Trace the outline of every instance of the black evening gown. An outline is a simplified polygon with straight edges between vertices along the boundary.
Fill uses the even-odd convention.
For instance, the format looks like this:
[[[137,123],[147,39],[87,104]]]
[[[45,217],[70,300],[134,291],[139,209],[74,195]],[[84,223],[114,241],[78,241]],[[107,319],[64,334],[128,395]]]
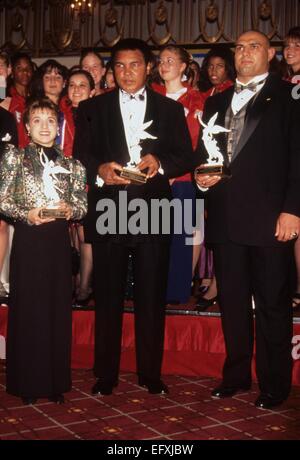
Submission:
[[[44,398],[66,392],[71,389],[71,375],[70,371],[71,357],[72,315],[71,250],[67,222],[63,220],[56,221],[38,226],[32,226],[22,223],[16,223],[11,255],[11,265],[10,280],[11,300],[9,308],[9,314],[7,344],[7,392],[13,395],[24,397]]]

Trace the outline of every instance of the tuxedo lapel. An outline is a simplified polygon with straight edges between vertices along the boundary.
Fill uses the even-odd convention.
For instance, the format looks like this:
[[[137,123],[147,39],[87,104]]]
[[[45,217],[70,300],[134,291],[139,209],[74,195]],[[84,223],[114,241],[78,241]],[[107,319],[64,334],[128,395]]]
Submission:
[[[152,123],[147,130],[148,133],[159,138],[159,131],[160,127],[159,118],[160,120],[157,101],[155,93],[147,88],[147,102],[145,115],[144,122],[145,123],[152,120]],[[147,139],[141,142],[142,150],[142,155],[145,154],[150,153],[154,154],[156,152],[157,140],[155,139]]]
[[[122,117],[121,112],[119,98],[119,90],[116,90],[111,93],[112,100],[108,106],[108,128],[109,134],[108,138],[111,145],[111,152],[113,156],[115,161],[122,163],[127,163],[130,158],[127,145],[125,131]],[[107,161],[112,161],[111,159]]]
[[[247,109],[244,127],[240,138],[235,151],[233,161],[234,161],[240,153],[255,130],[263,116],[269,105],[276,89],[276,80],[269,76],[265,84],[253,102],[251,99],[248,109]]]
[[[219,95],[218,106],[218,110],[215,111],[211,116],[217,111],[219,112],[217,121],[220,126],[225,126],[225,119],[227,110],[231,102],[234,91],[234,87],[232,86],[226,91],[220,94]]]

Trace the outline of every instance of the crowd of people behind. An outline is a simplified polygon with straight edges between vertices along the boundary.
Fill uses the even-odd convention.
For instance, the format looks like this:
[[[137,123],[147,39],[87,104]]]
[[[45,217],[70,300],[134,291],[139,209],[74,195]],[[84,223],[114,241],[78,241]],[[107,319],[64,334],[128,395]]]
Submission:
[[[172,236],[165,303],[186,303],[190,299],[192,282],[198,268],[197,277],[204,278],[203,271],[209,271],[210,285],[204,286],[196,305],[197,311],[203,311],[216,302],[218,294],[210,250],[204,243],[204,230],[205,214],[204,205],[196,207],[197,188],[194,183],[193,164],[188,152],[198,151],[202,128],[200,122],[207,100],[233,87],[236,79],[237,60],[228,45],[215,45],[204,57],[201,67],[183,47],[173,44],[165,45],[153,59],[148,58],[147,49],[125,46],[115,50],[111,60],[105,64],[100,54],[94,49],[83,50],[78,66],[68,69],[55,59],[48,59],[38,68],[27,53],[18,52],[12,56],[0,53],[0,74],[3,87],[7,87],[6,96],[0,103],[0,116],[5,110],[11,114],[10,130],[0,121],[1,147],[12,144],[2,161],[0,194],[4,195],[0,225],[0,273],[8,250],[10,221],[8,216],[16,221],[10,278],[11,284],[21,286],[23,304],[38,304],[40,297],[48,293],[49,304],[44,307],[43,314],[52,318],[61,341],[65,324],[70,323],[70,311],[65,310],[65,317],[61,316],[72,295],[68,286],[71,258],[65,243],[67,237],[80,254],[79,276],[73,278],[73,294],[78,305],[86,305],[93,294],[92,272],[94,264],[102,278],[95,286],[97,299],[106,294],[105,278],[110,283],[110,268],[106,266],[112,255],[120,259],[120,281],[125,273],[123,262],[126,258],[123,252],[115,253],[114,244],[105,247],[98,241],[92,245],[82,221],[87,209],[85,186],[85,170],[77,159],[81,160],[91,178],[91,153],[87,155],[79,137],[85,138],[85,125],[89,128],[90,145],[100,151],[107,139],[103,133],[103,140],[92,135],[96,122],[105,126],[106,108],[104,102],[115,104],[116,86],[123,91],[131,84],[122,75],[126,66],[145,66],[139,89],[140,103],[144,105],[145,91],[142,79],[147,77],[147,85],[159,95],[156,103],[162,107],[161,118],[167,127],[174,100],[183,106],[186,123],[179,112],[173,116],[182,122],[182,140],[178,136],[166,168],[173,199],[193,201],[195,212],[202,214],[193,233],[193,245],[185,245],[187,233]],[[34,402],[37,397],[46,397],[55,402],[62,402],[62,394],[70,389],[70,377],[67,363],[70,355],[70,337],[66,337],[65,353],[60,353],[61,342],[51,344],[47,351],[56,354],[54,375],[60,374],[57,384],[48,385],[52,377],[45,371],[44,386],[35,388],[31,378],[18,386],[25,365],[30,368],[29,360],[19,361],[20,349],[32,349],[34,341],[23,343],[18,329],[20,320],[30,328],[30,310],[36,314],[37,308],[28,309],[26,318],[19,314],[19,298],[13,289],[13,309],[8,333],[10,338],[8,353],[9,368],[7,386],[9,392],[22,397],[26,404]],[[46,165],[52,162],[59,163],[60,171],[70,174],[60,184],[64,192],[58,208],[66,214],[66,221],[47,220],[47,231],[30,227],[45,223],[40,214],[44,200],[39,198],[39,186],[35,178],[36,194],[30,197],[26,216],[16,200],[14,210],[8,197],[16,193],[14,184],[21,184],[25,189],[41,164]],[[96,357],[95,374],[98,379],[92,393],[110,394],[117,383],[121,320],[112,319],[110,311],[99,313],[96,319]],[[149,331],[158,325],[156,341],[153,362],[144,363],[144,342],[151,341],[137,307],[136,314],[137,320],[136,340],[142,356],[137,355],[139,382],[152,393],[167,393],[168,389],[160,380],[160,372],[164,322],[160,311]],[[295,27],[288,32],[283,49],[283,58],[281,62],[274,56],[266,61],[265,70],[293,83],[297,83],[300,70],[300,27]],[[149,268],[140,259],[143,255],[155,267],[168,265],[168,251],[161,241],[157,247],[161,253],[146,252],[145,248],[156,248],[156,241],[146,244],[142,255],[134,242],[135,258],[142,272],[149,274]],[[121,104],[121,110],[127,142],[131,117],[147,109],[142,105],[137,109],[135,97],[125,108]],[[300,309],[300,239],[295,243],[295,256],[297,275],[293,305],[294,309]],[[149,293],[149,313],[164,291],[163,280],[154,279],[153,269],[153,279],[149,277],[149,284],[155,286],[153,297]],[[147,155],[141,161],[150,179],[156,175],[161,165],[153,155]],[[106,184],[127,185],[126,180],[118,178],[112,170],[103,169],[99,168]],[[178,155],[181,147],[186,149],[187,157],[175,174],[173,155]],[[50,282],[44,283],[40,276],[48,273],[50,265],[57,267],[51,284],[57,288],[48,292]],[[137,304],[147,297],[141,288],[145,280],[140,280],[136,286]],[[115,299],[107,297],[113,308],[120,308],[122,291],[114,293]],[[24,276],[26,272],[41,280],[33,297],[32,277]],[[0,282],[0,298],[8,298],[7,284]],[[115,351],[116,361],[112,361],[104,354],[108,346]],[[44,356],[37,353],[38,366],[42,374]],[[11,166],[19,163],[23,174],[20,178]],[[204,189],[215,184],[199,180],[197,185]],[[54,303],[60,312],[58,316],[52,312],[50,303]],[[44,125],[48,127],[44,135],[36,127]],[[117,345],[106,336],[109,329]],[[267,38],[259,46],[268,49]],[[138,64],[129,60],[135,52]],[[226,386],[234,393],[239,386]],[[162,102],[161,96],[173,100],[167,103]],[[46,261],[41,263],[43,251],[46,251]],[[48,331],[39,330],[36,334],[41,336]],[[86,104],[92,97],[96,104]],[[248,387],[248,380],[239,387]],[[149,93],[149,107],[153,97]],[[126,251],[131,244],[126,240]],[[139,280],[139,269],[134,276]],[[39,244],[35,244],[37,231]],[[83,152],[76,152],[81,145]],[[115,170],[121,167],[115,162]],[[185,132],[187,126],[189,137]]]
[[[23,113],[30,102],[38,98],[46,97],[59,107],[59,133],[55,140],[67,157],[72,156],[77,108],[80,102],[89,98],[103,94],[115,88],[113,69],[110,60],[105,64],[101,55],[94,49],[85,49],[80,58],[79,64],[69,69],[56,60],[50,58],[37,67],[28,54],[20,52],[10,56],[2,52],[0,56],[0,73],[7,96],[0,102],[0,107],[9,111],[15,118],[18,135],[18,147],[22,148],[29,144],[30,140],[23,122]],[[177,45],[167,45],[157,54],[148,77],[148,83],[156,91],[179,102],[184,106],[188,125],[194,150],[196,147],[200,130],[200,125],[196,115],[202,114],[205,102],[208,97],[223,91],[233,85],[235,79],[234,54],[227,45],[216,45],[205,55],[201,65],[182,47]],[[172,246],[169,279],[166,303],[187,303],[190,297],[193,278],[203,280],[197,302],[197,310],[204,311],[217,301],[217,290],[213,267],[211,251],[203,245],[203,216],[200,227],[195,232],[195,245],[187,247],[184,243],[186,235],[174,236]],[[80,272],[75,281],[76,302],[80,305],[87,305],[92,296],[92,254],[91,245],[84,240],[83,227],[80,223],[72,226],[70,235],[74,251],[73,256],[74,274],[78,268]],[[296,26],[286,35],[282,62],[275,55],[270,64],[270,71],[281,74],[284,79],[297,83],[297,75],[300,70],[300,29]],[[181,199],[188,198],[195,199],[195,190],[191,182],[191,175],[187,174],[172,181],[172,190],[174,197]],[[9,222],[3,218],[0,222],[0,274],[3,267],[9,244]],[[299,310],[300,300],[300,243],[298,239],[295,246],[295,259],[297,267],[297,281],[293,303],[295,311]],[[0,282],[0,296],[4,301],[7,296],[9,287],[7,277],[4,273]],[[198,210],[204,217],[204,208]]]

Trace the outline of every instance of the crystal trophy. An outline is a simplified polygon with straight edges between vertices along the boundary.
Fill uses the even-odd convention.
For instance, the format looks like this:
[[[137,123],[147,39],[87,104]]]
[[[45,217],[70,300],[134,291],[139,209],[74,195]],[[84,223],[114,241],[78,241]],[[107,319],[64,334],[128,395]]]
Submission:
[[[43,186],[44,190],[44,194],[47,199],[47,205],[41,209],[39,213],[39,217],[43,219],[44,218],[65,219],[66,217],[67,211],[60,208],[58,202],[61,201],[57,191],[61,191],[58,185],[59,181],[56,176],[58,173],[65,174],[70,174],[70,171],[66,169],[61,166],[55,166],[54,162],[47,157],[42,148],[39,153],[41,163],[44,167],[42,177]]]
[[[197,174],[211,175],[225,177],[231,177],[231,173],[229,168],[224,163],[224,158],[217,144],[217,142],[214,138],[214,135],[231,131],[221,126],[215,124],[218,115],[217,111],[210,119],[206,125],[202,120],[200,116],[198,116],[198,120],[203,127],[203,132],[202,137],[208,156],[207,162],[203,164],[196,169]]]
[[[120,177],[131,181],[131,183],[136,185],[141,184],[145,184],[147,181],[147,175],[139,170],[137,166],[141,159],[140,155],[142,148],[140,144],[141,140],[148,139],[158,139],[145,131],[152,124],[153,120],[151,120],[139,126],[134,126],[130,129],[129,136],[129,148],[130,160],[120,173]]]

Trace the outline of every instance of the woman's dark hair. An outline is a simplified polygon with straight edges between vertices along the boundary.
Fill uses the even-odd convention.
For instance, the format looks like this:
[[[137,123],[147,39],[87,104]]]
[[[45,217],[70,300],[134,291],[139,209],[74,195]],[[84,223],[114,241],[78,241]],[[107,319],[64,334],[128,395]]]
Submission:
[[[44,89],[43,80],[44,75],[52,72],[50,71],[55,70],[57,74],[61,75],[64,81],[67,79],[68,73],[68,68],[63,65],[57,61],[53,59],[49,59],[39,66],[33,77],[30,87],[30,94],[33,99],[41,98],[45,97],[45,93]],[[63,94],[63,90],[61,96],[61,98]]]
[[[213,86],[209,79],[208,74],[208,69],[209,63],[211,58],[218,57],[224,60],[225,65],[225,69],[227,74],[227,78],[233,81],[236,77],[234,62],[234,54],[228,46],[224,45],[215,45],[206,55],[203,60],[201,68],[200,78],[199,83],[199,87],[200,91],[206,91]]]
[[[116,56],[118,52],[122,51],[133,50],[133,51],[138,50],[142,53],[146,64],[153,62],[153,54],[150,48],[146,42],[140,39],[134,38],[127,38],[119,41],[112,49],[111,53],[111,57],[112,67],[114,67]]]
[[[196,67],[198,75],[198,80],[197,78],[196,85],[199,90],[199,81],[201,77],[201,69],[199,64],[196,60],[192,60],[190,63],[190,74],[189,78],[191,81],[191,85],[193,86],[194,81],[196,77],[196,72],[193,67],[194,66]]]
[[[28,104],[24,112],[23,117],[23,121],[24,125],[28,124],[29,123],[30,115],[32,112],[39,109],[44,110],[48,110],[54,113],[55,116],[58,122],[59,112],[59,110],[56,104],[53,103],[50,99],[45,97],[45,98],[32,99]]]
[[[7,81],[7,92],[9,95],[11,87],[15,86],[14,85],[13,71],[21,60],[26,60],[29,64],[31,67],[33,73],[34,73],[37,67],[35,63],[31,60],[31,58],[28,53],[22,52],[18,52],[13,55],[10,58],[12,70],[12,74],[9,75]]]
[[[284,44],[283,49],[285,48],[287,40],[292,40],[299,41],[300,43],[300,26],[298,26],[290,28],[287,34],[284,39]],[[283,54],[283,57],[280,63],[280,72],[282,76],[286,78],[291,77],[295,74],[291,66],[287,64]]]
[[[297,26],[290,28],[285,38],[285,40],[290,39],[294,39],[300,41],[300,26]]]
[[[41,64],[39,68],[38,67],[38,72],[42,78],[45,74],[49,73],[53,70],[54,70],[60,75],[63,77],[63,80],[67,80],[66,79],[68,75],[68,68],[57,61],[53,59],[49,59],[42,64]]]
[[[104,61],[100,53],[94,48],[86,48],[82,50],[79,63],[79,66],[82,67],[82,63],[84,59],[87,55],[92,54],[96,56],[99,60],[103,68],[104,66]]]
[[[28,61],[28,62],[32,68],[33,72],[36,68],[36,65],[32,62],[31,58],[28,53],[22,52],[18,52],[11,56],[11,65],[13,70],[19,62],[20,60],[24,60]]]
[[[76,75],[84,75],[88,81],[90,86],[91,91],[92,90],[95,89],[95,83],[93,78],[90,73],[82,69],[76,69],[72,71],[71,71],[67,79],[66,86],[66,88],[68,88],[70,81],[71,77],[75,76]]]
[[[106,62],[105,67],[105,72],[101,79],[100,86],[101,89],[106,89],[106,77],[109,71],[113,71],[112,63],[110,59],[109,61]]]

